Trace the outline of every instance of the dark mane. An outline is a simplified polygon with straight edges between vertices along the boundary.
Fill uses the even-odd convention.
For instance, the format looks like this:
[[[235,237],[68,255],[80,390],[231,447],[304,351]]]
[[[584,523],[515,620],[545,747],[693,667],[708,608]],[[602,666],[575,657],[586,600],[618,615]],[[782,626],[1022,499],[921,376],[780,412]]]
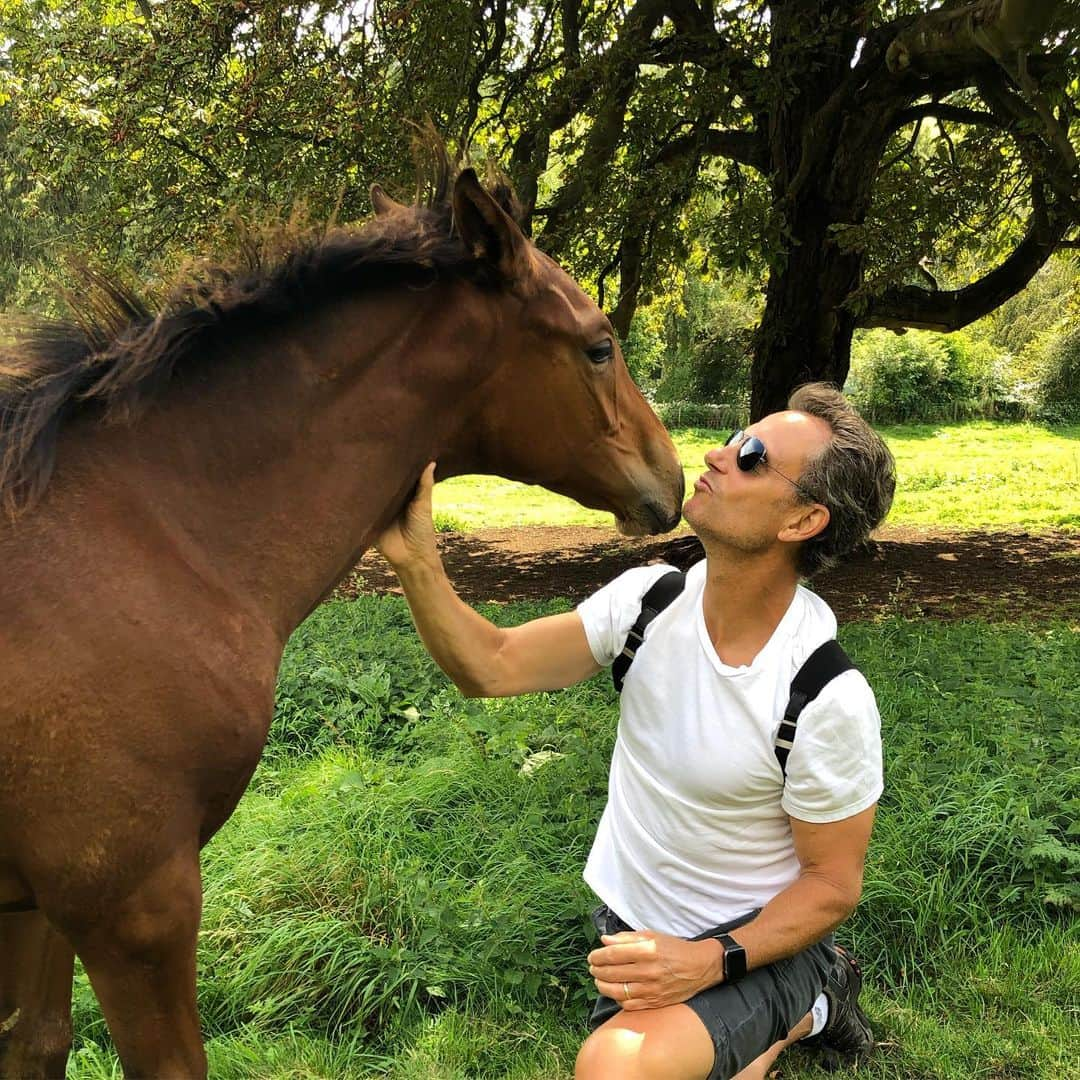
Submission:
[[[64,419],[80,409],[97,408],[106,422],[133,418],[170,380],[175,369],[225,343],[287,321],[339,297],[369,290],[432,284],[435,280],[464,279],[489,288],[498,284],[492,265],[473,256],[454,232],[451,194],[455,171],[439,146],[423,194],[418,193],[417,205],[374,218],[360,229],[279,230],[272,243],[244,242],[232,263],[203,266],[171,290],[156,311],[117,280],[97,272],[81,271],[80,295],[66,298],[71,317],[65,321],[12,320],[0,348],[0,508],[11,519],[36,502],[46,488],[53,469],[56,436]],[[499,181],[490,187],[492,195],[512,215],[516,208],[508,186]]]

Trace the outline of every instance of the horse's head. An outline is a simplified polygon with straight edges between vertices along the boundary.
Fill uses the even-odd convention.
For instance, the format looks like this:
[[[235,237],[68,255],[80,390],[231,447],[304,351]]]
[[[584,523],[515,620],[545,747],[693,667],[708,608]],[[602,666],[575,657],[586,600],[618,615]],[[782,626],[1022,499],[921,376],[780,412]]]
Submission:
[[[442,475],[466,471],[487,472],[541,485],[593,508],[612,511],[622,532],[633,536],[670,530],[679,522],[684,485],[681,466],[669,435],[631,379],[609,320],[571,277],[532,244],[496,199],[484,189],[470,169],[457,178],[453,200],[455,227],[475,258],[489,262],[501,287],[484,292],[494,307],[489,348],[493,364],[478,397],[478,408],[463,459],[440,462]]]

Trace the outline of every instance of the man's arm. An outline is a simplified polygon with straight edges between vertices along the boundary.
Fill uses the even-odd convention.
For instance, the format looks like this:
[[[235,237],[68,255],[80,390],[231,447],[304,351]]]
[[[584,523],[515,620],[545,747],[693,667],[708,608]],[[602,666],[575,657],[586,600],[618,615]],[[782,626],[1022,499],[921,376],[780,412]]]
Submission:
[[[600,669],[592,654],[581,619],[575,611],[538,619],[513,628],[500,628],[485,619],[458,597],[444,570],[435,541],[431,500],[435,465],[427,466],[418,484],[417,493],[399,517],[376,541],[376,546],[398,575],[419,633],[430,654],[465,695],[491,697],[562,688],[590,677]]]
[[[817,824],[790,818],[793,840],[801,871],[798,880],[774,897],[751,923],[732,932],[731,936],[745,948],[749,967],[759,967],[799,952],[819,941],[838,926],[854,911],[861,894],[865,859],[876,811],[876,804],[858,814],[840,821]]]
[[[849,818],[821,825],[790,818],[795,849],[801,868],[799,879],[770,900],[754,920],[730,934],[744,949],[751,969],[794,955],[822,939],[852,913],[861,893],[864,863],[877,805]],[[603,946],[589,954],[590,970],[601,993],[623,1002],[626,985],[631,987],[630,1010],[652,1008],[683,1002],[701,990],[723,981],[723,946],[715,939],[693,942],[646,930],[603,936]]]

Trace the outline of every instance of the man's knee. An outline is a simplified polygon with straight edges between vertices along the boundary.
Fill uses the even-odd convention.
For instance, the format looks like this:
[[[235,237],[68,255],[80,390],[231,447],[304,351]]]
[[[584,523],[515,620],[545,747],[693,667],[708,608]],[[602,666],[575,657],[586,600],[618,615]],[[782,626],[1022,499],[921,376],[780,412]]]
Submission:
[[[643,1034],[626,1028],[605,1026],[592,1034],[580,1048],[575,1067],[575,1080],[611,1080],[617,1076],[621,1080],[658,1080],[664,1073],[649,1071],[650,1049],[645,1045],[654,1041],[646,1038]]]
[[[590,1035],[579,1051],[575,1069],[575,1080],[674,1080],[705,1080],[712,1068],[712,1044],[703,1028],[689,1039],[681,1037],[677,1027],[669,1031],[663,1024],[629,1021],[625,1024],[607,1023]],[[654,1022],[659,1016],[655,1013],[647,1019]]]

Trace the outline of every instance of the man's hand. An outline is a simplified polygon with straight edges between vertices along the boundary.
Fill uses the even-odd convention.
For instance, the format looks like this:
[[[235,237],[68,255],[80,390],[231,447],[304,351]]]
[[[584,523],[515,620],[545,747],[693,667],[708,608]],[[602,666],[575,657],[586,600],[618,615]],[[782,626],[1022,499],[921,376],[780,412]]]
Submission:
[[[603,946],[588,955],[589,969],[600,994],[611,998],[630,1011],[658,1008],[684,1002],[699,992],[722,981],[722,946],[714,939],[692,941],[649,930],[602,935]]]
[[[394,569],[424,562],[438,563],[439,558],[435,538],[432,508],[432,494],[436,465],[433,461],[425,468],[418,482],[415,494],[396,519],[375,541],[374,545]]]

